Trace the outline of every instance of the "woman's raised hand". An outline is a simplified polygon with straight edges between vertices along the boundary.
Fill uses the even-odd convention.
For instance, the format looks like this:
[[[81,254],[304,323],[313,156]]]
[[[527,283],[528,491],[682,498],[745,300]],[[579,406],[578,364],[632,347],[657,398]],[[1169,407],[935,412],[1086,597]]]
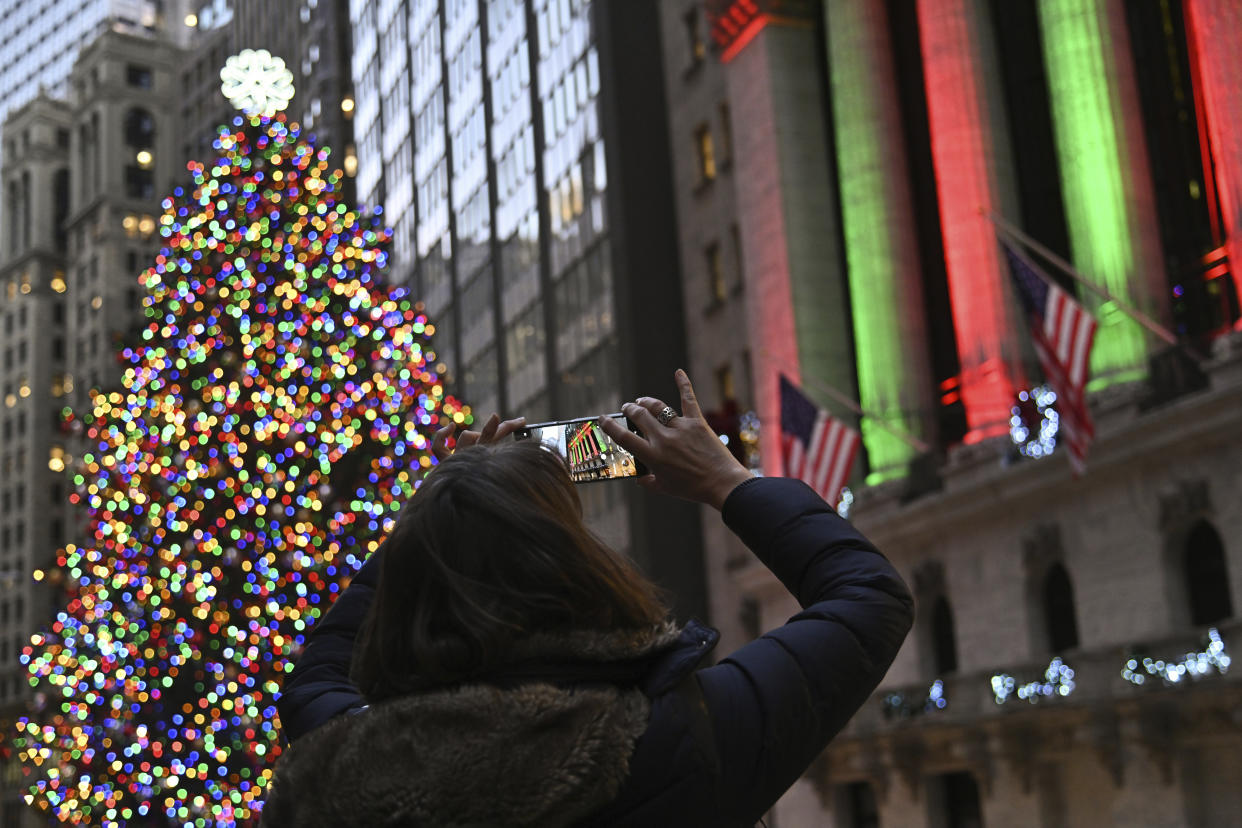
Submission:
[[[498,413],[493,413],[479,432],[464,431],[459,434],[456,441],[456,448],[461,448],[476,444],[485,444],[495,442],[511,434],[525,425],[525,417],[520,417],[502,421]],[[453,435],[457,426],[451,422],[435,432],[432,442],[432,453],[440,462],[450,456],[453,450],[448,447],[447,442]]]
[[[752,475],[730,452],[708,425],[702,414],[689,379],[685,372],[679,369],[674,376],[680,392],[682,413],[678,416],[671,406],[656,398],[644,397],[622,406],[623,412],[643,434],[635,434],[613,418],[600,418],[600,425],[615,442],[635,455],[650,471],[639,483],[656,491],[720,508],[731,491]]]

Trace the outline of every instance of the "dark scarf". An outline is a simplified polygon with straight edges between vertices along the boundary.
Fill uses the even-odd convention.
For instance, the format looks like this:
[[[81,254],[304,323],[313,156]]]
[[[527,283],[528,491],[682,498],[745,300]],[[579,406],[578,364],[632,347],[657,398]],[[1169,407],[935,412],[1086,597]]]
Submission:
[[[335,719],[298,740],[279,760],[263,812],[263,825],[271,828],[327,826],[474,828],[510,826],[567,826],[613,800],[626,778],[635,742],[647,727],[651,703],[635,685],[650,659],[671,644],[680,632],[670,623],[650,630],[603,633],[583,631],[533,637],[512,648],[509,661],[478,682],[401,696]]]

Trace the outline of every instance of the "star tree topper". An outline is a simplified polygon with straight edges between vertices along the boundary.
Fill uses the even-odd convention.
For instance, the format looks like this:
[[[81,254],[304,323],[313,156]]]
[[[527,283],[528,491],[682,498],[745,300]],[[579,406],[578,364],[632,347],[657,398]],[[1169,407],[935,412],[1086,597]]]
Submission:
[[[293,76],[282,58],[273,55],[266,49],[244,49],[239,54],[229,57],[220,72],[222,93],[237,108],[249,115],[260,115],[270,118],[287,107],[294,93]]]

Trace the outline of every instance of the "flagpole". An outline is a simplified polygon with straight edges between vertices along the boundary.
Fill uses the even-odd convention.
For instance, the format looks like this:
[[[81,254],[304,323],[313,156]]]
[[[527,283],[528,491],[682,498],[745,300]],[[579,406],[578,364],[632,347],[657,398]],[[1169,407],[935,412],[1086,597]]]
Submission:
[[[1159,338],[1176,347],[1185,347],[1174,334],[1137,309],[1132,307],[1112,294],[1108,289],[1090,281],[1061,257],[1002,218],[989,211],[981,211],[1001,233],[1037,252],[1072,278],[1097,295],[1112,303],[1119,309]],[[1034,268],[1036,272],[1042,274],[1039,268]]]
[[[876,425],[921,453],[931,452],[931,446],[900,428],[892,425],[883,418],[862,408],[860,404],[848,395],[829,385],[813,380],[808,381],[804,377],[801,381],[814,387],[826,394],[849,409],[855,414],[873,421]],[[761,349],[762,356],[772,360],[772,354],[765,349]]]

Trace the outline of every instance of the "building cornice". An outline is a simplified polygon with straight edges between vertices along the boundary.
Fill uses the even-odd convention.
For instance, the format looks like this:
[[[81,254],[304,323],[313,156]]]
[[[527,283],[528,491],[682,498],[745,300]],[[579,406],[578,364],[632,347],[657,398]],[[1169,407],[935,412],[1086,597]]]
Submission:
[[[1142,388],[1134,386],[1093,402],[1097,436],[1091,447],[1086,475],[1076,481],[1062,454],[1038,460],[1007,461],[1008,438],[999,438],[953,452],[941,472],[945,488],[903,504],[899,484],[860,490],[850,519],[881,548],[900,547],[966,522],[992,519],[1013,522],[1015,504],[1040,502],[1147,472],[1154,458],[1209,452],[1213,446],[1233,445],[1242,426],[1242,347],[1227,341],[1207,367],[1212,383],[1205,389],[1182,396],[1154,409],[1140,410]]]
[[[813,26],[820,5],[810,0],[706,0],[706,8],[711,34],[722,63],[727,63],[765,28],[770,25],[792,26],[803,28]]]

